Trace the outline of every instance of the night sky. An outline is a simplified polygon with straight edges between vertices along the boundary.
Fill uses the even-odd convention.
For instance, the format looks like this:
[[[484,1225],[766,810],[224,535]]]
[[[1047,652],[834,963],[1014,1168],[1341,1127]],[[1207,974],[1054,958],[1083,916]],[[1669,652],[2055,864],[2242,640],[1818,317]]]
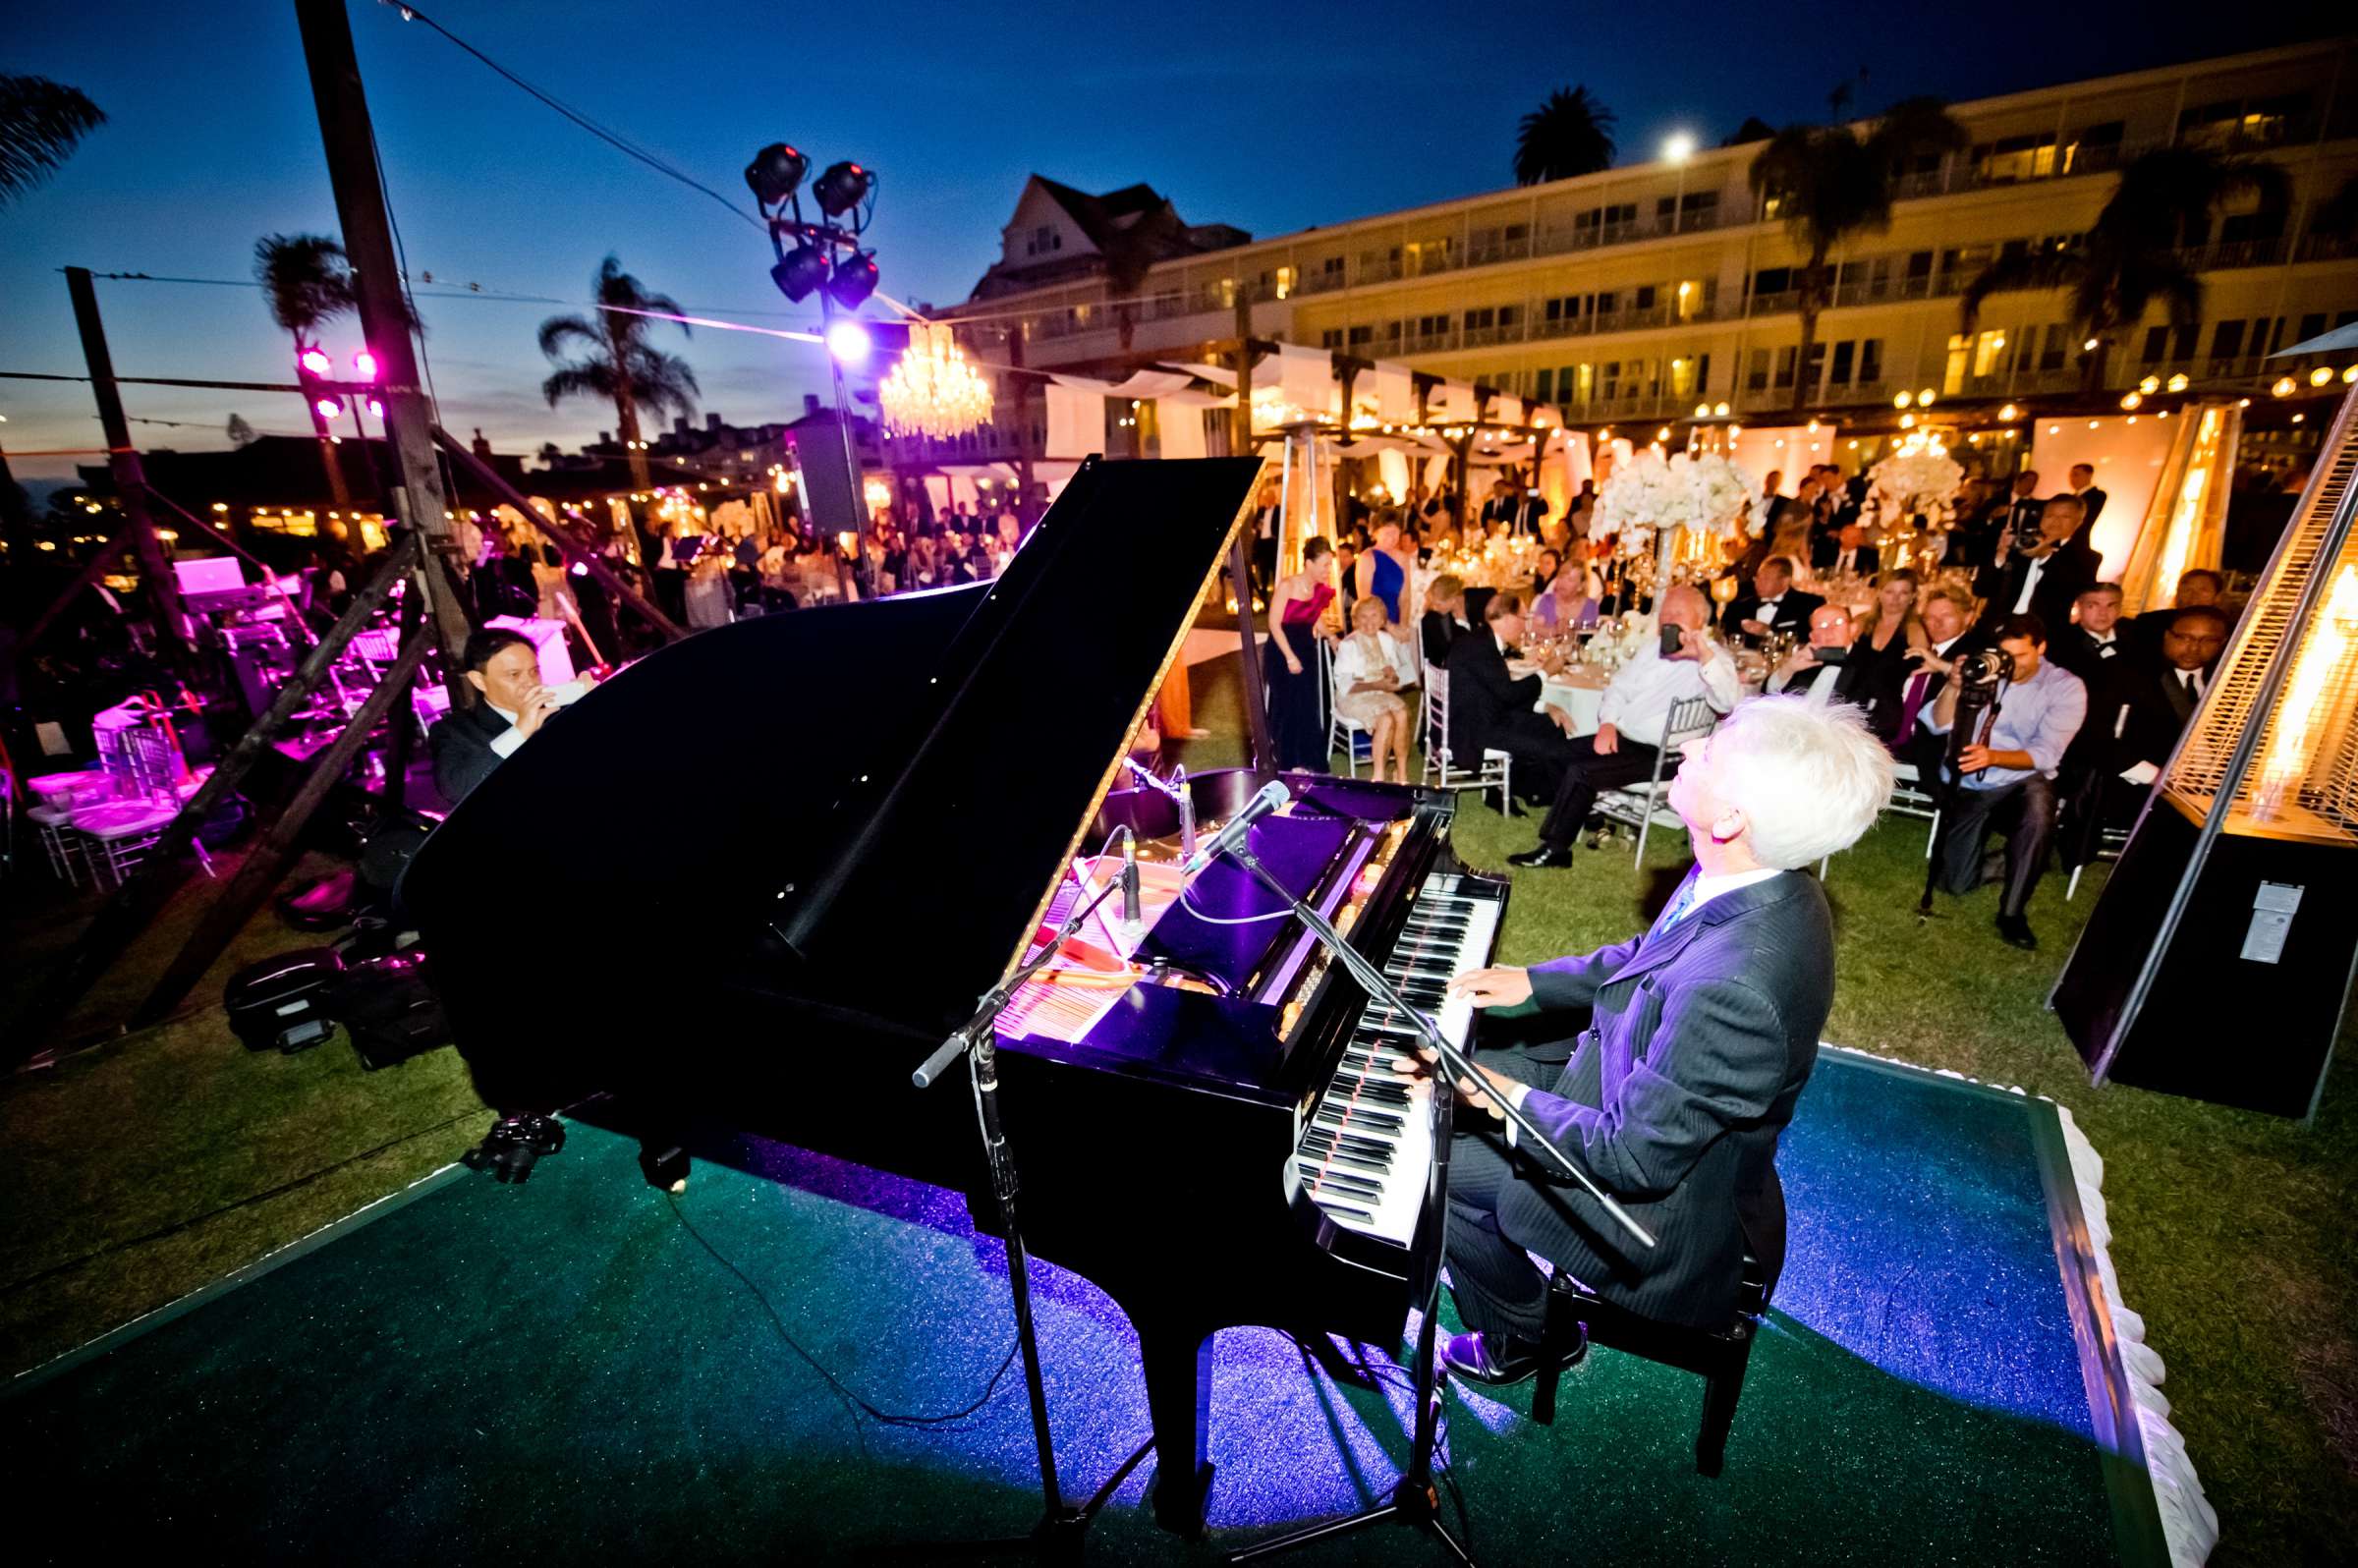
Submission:
[[[739,172],[755,146],[783,138],[824,162],[855,157],[882,173],[875,227],[883,290],[910,301],[959,301],[989,262],[1026,174],[1036,171],[1094,192],[1143,179],[1169,195],[1190,222],[1228,221],[1263,236],[1508,185],[1515,123],[1553,86],[1585,84],[1618,113],[1621,161],[1645,161],[1673,128],[1714,142],[1753,113],[1774,124],[1825,116],[1827,88],[1865,66],[1861,111],[1921,91],[1961,99],[2263,46],[2313,30],[2296,6],[2222,33],[2218,7],[2074,2],[2037,17],[1830,0],[1781,12],[1758,5],[1438,7],[1377,0],[1284,7],[1282,25],[1240,31],[1261,8],[1238,6],[761,5],[726,0],[680,6],[432,0],[434,18],[521,75],[668,158],[751,210]],[[44,75],[83,88],[111,118],[49,184],[0,217],[0,370],[81,371],[61,266],[243,281],[259,234],[337,229],[291,5],[258,0],[179,3],[12,3],[1,72]],[[809,323],[769,286],[767,243],[754,227],[594,140],[388,5],[353,0],[359,53],[412,274],[578,304],[604,252],[696,312],[775,325]],[[579,444],[612,423],[611,409],[544,406],[533,328],[561,306],[489,297],[423,301],[431,366],[449,425],[514,452]],[[120,373],[284,380],[290,353],[254,289],[102,281],[99,293]],[[700,373],[705,408],[744,423],[791,416],[819,379],[814,348],[746,335],[662,329]],[[233,411],[266,433],[309,431],[295,396],[127,388],[132,415],[188,425],[135,424],[144,446],[217,447]],[[99,444],[87,387],[0,381],[0,437],[12,454]],[[65,477],[82,457],[12,456],[20,478]],[[357,347],[358,325],[343,325],[329,346]]]

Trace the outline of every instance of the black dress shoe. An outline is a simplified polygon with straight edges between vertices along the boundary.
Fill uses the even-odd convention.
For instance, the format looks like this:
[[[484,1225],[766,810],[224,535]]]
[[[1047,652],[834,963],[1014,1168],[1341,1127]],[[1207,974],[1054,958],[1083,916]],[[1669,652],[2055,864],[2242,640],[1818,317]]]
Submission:
[[[2039,945],[2038,939],[2028,923],[2026,918],[2020,915],[2009,916],[2000,914],[1995,921],[1996,929],[2003,940],[2012,946],[2025,951],[2036,951]]]
[[[1447,1337],[1437,1349],[1440,1361],[1449,1373],[1459,1378],[1492,1387],[1508,1387],[1532,1378],[1540,1369],[1542,1358],[1536,1351],[1494,1352],[1486,1337],[1474,1332]],[[1576,1324],[1576,1336],[1562,1357],[1563,1369],[1575,1368],[1585,1357],[1588,1342],[1585,1327]]]
[[[1510,865],[1523,868],[1562,868],[1572,864],[1572,855],[1567,848],[1543,843],[1530,851],[1508,856],[1507,860]]]

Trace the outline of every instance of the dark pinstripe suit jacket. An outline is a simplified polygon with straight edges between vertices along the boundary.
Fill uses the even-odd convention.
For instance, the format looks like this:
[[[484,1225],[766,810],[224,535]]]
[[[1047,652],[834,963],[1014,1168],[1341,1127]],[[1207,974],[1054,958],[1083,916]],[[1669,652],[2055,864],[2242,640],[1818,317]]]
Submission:
[[[1821,885],[1807,874],[1788,871],[1719,895],[1669,929],[1581,957],[1563,958],[1532,968],[1534,1002],[1542,1013],[1592,1012],[1551,1091],[1536,1089],[1525,1103],[1538,1123],[1658,1238],[1652,1253],[1636,1246],[1576,1188],[1523,1180],[1501,1197],[1499,1224],[1511,1240],[1569,1268],[1591,1287],[1648,1316],[1706,1327],[1729,1322],[1747,1242],[1774,1275],[1784,1253],[1783,1207],[1772,1165],[1778,1140],[1814,1065],[1834,983],[1830,917]]]

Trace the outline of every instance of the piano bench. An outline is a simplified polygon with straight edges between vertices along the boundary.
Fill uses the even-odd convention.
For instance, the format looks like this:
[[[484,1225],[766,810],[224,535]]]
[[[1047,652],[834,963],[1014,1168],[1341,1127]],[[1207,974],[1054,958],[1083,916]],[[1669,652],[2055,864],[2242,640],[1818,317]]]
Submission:
[[[1702,1375],[1706,1384],[1702,1422],[1696,1447],[1697,1471],[1713,1479],[1722,1473],[1725,1442],[1731,1429],[1760,1317],[1767,1310],[1768,1278],[1762,1262],[1748,1252],[1743,1259],[1737,1312],[1728,1327],[1716,1331],[1648,1318],[1595,1295],[1560,1267],[1551,1273],[1546,1305],[1547,1342],[1558,1342],[1566,1319],[1585,1324],[1590,1342]],[[1544,1425],[1553,1422],[1557,1385],[1564,1366],[1559,1359],[1543,1358],[1532,1402],[1532,1420]]]

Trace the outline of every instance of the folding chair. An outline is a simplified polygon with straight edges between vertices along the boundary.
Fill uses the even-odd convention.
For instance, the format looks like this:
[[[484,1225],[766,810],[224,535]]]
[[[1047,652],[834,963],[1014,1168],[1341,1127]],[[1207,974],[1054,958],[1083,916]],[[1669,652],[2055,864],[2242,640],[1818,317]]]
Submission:
[[[1356,764],[1363,755],[1370,758],[1372,774],[1376,766],[1373,755],[1373,733],[1368,727],[1342,713],[1336,703],[1334,686],[1334,644],[1330,642],[1320,642],[1320,653],[1323,705],[1328,715],[1327,750],[1329,755],[1339,749],[1346,756],[1346,775],[1356,777]],[[1362,753],[1363,740],[1368,750]]]
[[[1657,821],[1668,830],[1684,826],[1675,813],[1662,809],[1667,794],[1663,779],[1665,761],[1678,756],[1685,743],[1710,734],[1719,718],[1707,699],[1699,697],[1672,703],[1666,720],[1662,741],[1657,750],[1651,778],[1643,786],[1635,785],[1600,793],[1593,810],[1607,819],[1637,829],[1637,862],[1642,865],[1648,833]]]
[[[1456,766],[1447,740],[1448,676],[1445,669],[1421,662],[1421,673],[1425,694],[1421,744],[1425,755],[1421,775],[1442,789],[1478,788],[1486,798],[1493,788],[1497,791],[1501,815],[1511,813],[1511,755],[1495,748],[1486,748],[1477,767],[1469,769]]]

